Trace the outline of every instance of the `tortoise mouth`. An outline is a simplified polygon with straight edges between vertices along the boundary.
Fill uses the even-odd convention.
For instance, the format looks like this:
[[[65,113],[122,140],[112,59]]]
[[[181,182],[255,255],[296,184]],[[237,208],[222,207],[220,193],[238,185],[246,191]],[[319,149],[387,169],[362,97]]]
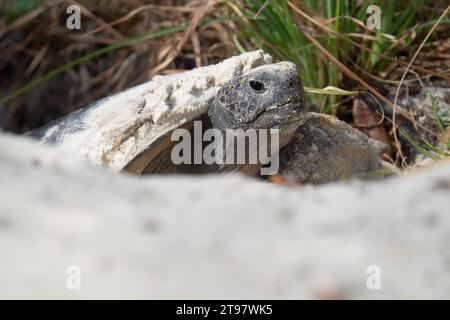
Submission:
[[[240,119],[236,121],[233,116],[232,110],[224,109],[225,112],[215,112],[215,108],[208,112],[214,127],[221,129],[229,128],[230,129],[268,129],[276,127],[283,129],[284,125],[290,125],[299,122],[300,119],[304,117],[304,103],[300,96],[292,96],[282,102],[281,102],[261,108],[261,111],[252,117],[248,116],[247,119]]]
[[[305,113],[303,109],[301,99],[289,99],[281,104],[267,108],[266,111],[262,112],[255,120],[254,123],[262,122],[263,123],[272,123],[273,125],[280,124],[291,124],[297,122],[304,117]]]

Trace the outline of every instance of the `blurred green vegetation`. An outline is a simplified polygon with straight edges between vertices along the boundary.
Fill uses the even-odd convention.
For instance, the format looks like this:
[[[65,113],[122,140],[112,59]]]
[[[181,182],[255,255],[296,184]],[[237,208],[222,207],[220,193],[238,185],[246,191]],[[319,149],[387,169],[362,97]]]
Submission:
[[[42,0],[12,0],[14,1],[9,1],[6,10],[7,22],[9,23],[13,22],[25,14],[29,12],[34,10],[36,8],[41,4]]]

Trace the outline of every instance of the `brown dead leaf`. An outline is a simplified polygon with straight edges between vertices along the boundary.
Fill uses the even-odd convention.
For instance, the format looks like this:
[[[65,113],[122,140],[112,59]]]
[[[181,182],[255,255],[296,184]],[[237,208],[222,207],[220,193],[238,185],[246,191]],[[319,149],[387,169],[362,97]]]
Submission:
[[[301,183],[290,181],[285,178],[280,174],[276,174],[268,177],[268,181],[271,183],[283,186],[293,187],[302,188],[304,185]]]
[[[356,98],[354,101],[352,110],[354,125],[356,127],[362,131],[370,137],[376,140],[383,142],[389,146],[390,142],[387,132],[383,124],[383,120],[381,116],[371,109],[362,99]],[[390,146],[388,152],[389,156],[391,153]]]
[[[279,174],[275,174],[268,177],[268,180],[272,183],[282,185],[288,185],[289,183],[283,176]]]

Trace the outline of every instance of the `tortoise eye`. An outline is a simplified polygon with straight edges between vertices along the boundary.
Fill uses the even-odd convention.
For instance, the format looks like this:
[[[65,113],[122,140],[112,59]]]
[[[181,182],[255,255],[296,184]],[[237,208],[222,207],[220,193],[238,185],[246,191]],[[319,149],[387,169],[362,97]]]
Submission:
[[[250,80],[249,83],[250,88],[255,91],[258,92],[263,92],[265,90],[264,85],[262,82],[255,80]]]

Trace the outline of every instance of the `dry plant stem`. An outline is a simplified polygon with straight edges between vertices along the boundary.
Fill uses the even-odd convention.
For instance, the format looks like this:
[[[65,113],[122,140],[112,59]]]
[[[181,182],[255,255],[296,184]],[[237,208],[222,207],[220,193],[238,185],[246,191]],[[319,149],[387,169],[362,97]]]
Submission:
[[[106,28],[107,27],[111,27],[128,21],[136,15],[144,11],[156,9],[160,11],[174,11],[187,12],[191,12],[195,9],[191,8],[183,7],[178,7],[154,5],[145,5],[140,7],[133,10],[126,15],[116,20],[101,26],[91,31],[85,33],[84,35],[90,35],[98,32]]]
[[[124,37],[122,34],[115,29],[110,26],[110,25],[94,14],[89,10],[78,2],[77,1],[69,0],[65,0],[65,2],[71,5],[75,5],[79,6],[82,12],[87,16],[93,20],[98,24],[106,29],[113,35],[117,38],[122,40]]]
[[[202,53],[200,41],[199,37],[197,32],[193,32],[191,36],[191,41],[193,48],[193,49],[195,56],[196,67],[198,68],[202,66]]]
[[[332,55],[312,36],[308,32],[304,31],[304,35],[314,44],[325,57],[333,61],[333,62],[338,68],[341,72],[350,78],[358,82],[366,88],[373,94],[382,101],[389,105],[393,110],[394,108],[393,103],[387,99],[382,95],[374,88],[362,79],[355,74],[337,59]],[[410,121],[415,122],[414,118],[406,111],[400,108],[397,108],[400,114]],[[424,126],[419,126],[431,134],[436,135],[436,134]]]
[[[398,64],[402,66],[407,66],[408,64],[407,62],[393,58],[389,56],[372,50],[352,40],[345,37],[338,32],[334,31],[335,30],[330,29],[309,16],[289,1],[288,0],[288,4],[295,12],[314,24],[326,32],[330,33],[336,36],[341,39],[345,40],[364,51],[371,53],[388,60],[393,61]],[[441,78],[450,81],[450,77],[448,75],[430,70],[416,65],[411,65],[410,68],[418,70]]]
[[[245,14],[244,14],[240,8],[230,1],[225,2],[245,23],[250,28],[251,28],[254,33],[261,39],[263,38],[259,35],[259,33],[252,25]],[[279,50],[275,46],[270,43],[265,41],[266,40],[262,40],[262,41],[266,47],[270,48],[270,50],[274,53],[279,56],[281,56],[281,54]]]
[[[303,33],[319,50],[325,57],[333,61],[341,72],[362,85],[378,98],[389,106],[394,111],[394,104],[389,100],[382,95],[374,88],[354,73],[343,64],[336,58],[332,55],[311,35],[304,29]],[[337,35],[342,36],[341,35],[321,24],[307,15],[289,1],[288,0],[288,5],[295,11],[310,21],[319,26],[326,31]],[[401,106],[397,106],[396,110],[404,117],[413,123],[416,123],[415,119],[411,116],[409,112],[405,111]],[[433,132],[424,126],[419,124],[419,127],[434,136],[438,136]]]
[[[12,30],[18,29],[23,26],[34,20],[40,15],[45,12],[46,12],[53,6],[58,4],[62,2],[64,0],[56,0],[44,4],[38,8],[23,16],[18,19],[11,24],[6,26],[3,30],[0,30],[0,39],[3,37]]]
[[[267,6],[269,4],[269,0],[266,0],[265,2],[254,16],[253,18],[256,19]]]
[[[399,143],[397,135],[396,113],[397,103],[398,96],[403,82],[405,78],[407,73],[414,61],[417,57],[420,51],[425,44],[428,39],[434,31],[439,23],[443,19],[450,9],[450,5],[449,5],[430,30],[416,51],[414,55],[408,64],[408,65],[401,77],[400,82],[397,88],[394,100],[393,125],[393,133],[394,139],[402,161],[402,167],[406,167],[406,160],[404,156],[399,147]]]
[[[369,32],[374,32],[373,30],[368,28],[362,21],[353,17],[345,15],[340,15],[342,16],[337,16],[329,19],[325,22],[327,25],[332,23],[336,21],[337,20],[342,19],[342,18],[351,20],[354,23],[363,29]]]
[[[362,68],[346,54],[344,53],[345,57],[351,63],[353,67],[366,76],[372,79],[381,83],[391,84],[398,85],[400,81],[396,80],[392,80],[384,79],[375,75],[374,75],[367,71]],[[429,79],[432,75],[428,75],[421,78],[414,72],[416,78],[405,80],[404,79],[404,83],[410,84],[415,82],[419,82],[423,85],[422,79]],[[344,52],[342,48],[339,44],[339,48],[341,48],[343,53]],[[413,72],[411,69],[410,72]]]
[[[163,69],[167,67],[178,55],[181,50],[192,34],[195,30],[198,24],[206,13],[207,9],[215,4],[216,0],[204,0],[202,4],[195,12],[190,25],[188,29],[184,33],[181,39],[176,46],[176,48],[169,50],[168,55],[163,62],[158,65],[150,71],[150,75],[154,75],[158,73]]]

